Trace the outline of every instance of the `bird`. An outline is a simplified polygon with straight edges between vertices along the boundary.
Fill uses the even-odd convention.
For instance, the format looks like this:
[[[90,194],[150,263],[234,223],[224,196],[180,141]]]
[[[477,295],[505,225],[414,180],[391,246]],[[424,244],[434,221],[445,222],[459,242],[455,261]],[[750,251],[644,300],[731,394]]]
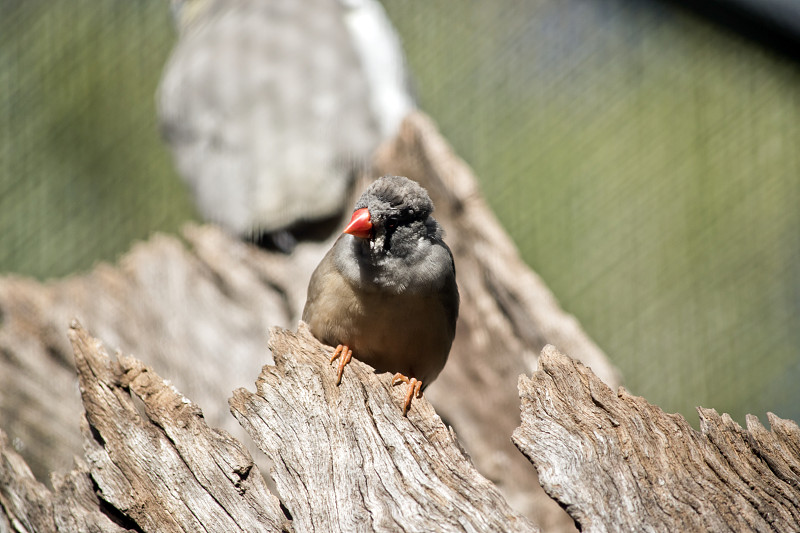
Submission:
[[[189,186],[201,218],[221,226],[230,233],[288,253],[299,239],[310,238],[325,239],[335,231],[354,183],[353,177],[367,167],[372,153],[379,143],[395,135],[403,118],[415,107],[400,41],[379,1],[373,0],[169,0],[179,36],[159,82],[157,105],[161,133],[171,150],[178,173]]]
[[[336,347],[330,359],[331,364],[339,358],[336,385],[341,382],[344,369],[354,355],[380,372],[394,372],[391,385],[408,384],[402,411],[406,417],[414,397],[420,398],[425,387],[435,380],[447,361],[455,334],[460,301],[453,254],[443,239],[443,229],[432,215],[434,206],[426,190],[416,182],[401,176],[383,176],[372,183],[362,194],[356,204],[349,223],[316,268],[311,277],[302,317],[313,335],[323,343]]]

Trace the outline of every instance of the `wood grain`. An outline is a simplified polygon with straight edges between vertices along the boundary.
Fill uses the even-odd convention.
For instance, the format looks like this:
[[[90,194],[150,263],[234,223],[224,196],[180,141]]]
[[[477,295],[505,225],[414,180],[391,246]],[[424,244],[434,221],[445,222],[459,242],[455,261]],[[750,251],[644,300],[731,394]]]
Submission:
[[[630,395],[622,387],[616,394],[586,367],[548,346],[541,353],[539,370],[530,378],[522,376],[518,385],[522,402],[522,425],[514,434],[514,443],[536,465],[542,485],[580,525],[581,531],[800,531],[800,431],[796,423],[768,414],[772,430],[768,432],[755,416],[748,415],[746,431],[726,414],[720,415],[714,410],[699,408],[700,431],[696,431],[680,414],[668,414],[640,397]]]

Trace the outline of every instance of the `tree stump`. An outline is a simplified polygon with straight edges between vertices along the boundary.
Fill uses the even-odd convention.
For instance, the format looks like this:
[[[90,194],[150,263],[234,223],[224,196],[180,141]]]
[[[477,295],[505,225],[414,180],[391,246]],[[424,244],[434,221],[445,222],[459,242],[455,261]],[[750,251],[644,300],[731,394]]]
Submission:
[[[227,400],[233,390],[248,385],[270,359],[265,347],[270,326],[295,327],[302,311],[308,279],[336,235],[323,242],[301,242],[290,256],[268,252],[229,236],[213,226],[187,226],[180,237],[157,235],[135,246],[115,265],[100,264],[88,273],[42,283],[13,276],[0,279],[0,425],[40,480],[47,480],[50,472],[69,469],[74,454],[81,453],[82,437],[77,428],[82,409],[75,381],[73,359],[63,329],[75,316],[106,344],[140,358],[201,406],[208,422],[245,442],[259,464],[264,462],[249,437],[228,413]],[[406,119],[397,137],[378,150],[373,169],[352,192],[357,197],[367,180],[386,173],[408,175],[429,190],[455,258],[462,303],[457,333],[448,365],[426,393],[444,419],[453,427],[481,473],[494,482],[513,507],[549,531],[573,531],[571,519],[539,488],[534,470],[508,439],[519,423],[518,399],[515,388],[518,375],[533,372],[539,350],[551,342],[583,361],[612,386],[618,381],[613,367],[571,316],[563,312],[543,282],[527,267],[481,197],[470,169],[455,155],[428,118],[416,112]]]

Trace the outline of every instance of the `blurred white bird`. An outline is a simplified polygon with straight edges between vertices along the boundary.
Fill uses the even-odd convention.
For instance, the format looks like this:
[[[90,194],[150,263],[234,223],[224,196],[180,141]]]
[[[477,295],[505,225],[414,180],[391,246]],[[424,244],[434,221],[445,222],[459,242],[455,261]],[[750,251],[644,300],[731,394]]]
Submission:
[[[325,227],[342,213],[355,169],[366,165],[373,150],[382,140],[394,134],[404,116],[413,108],[400,42],[381,5],[376,0],[170,0],[179,37],[162,77],[157,97],[160,122],[165,137],[172,150],[178,171],[192,189],[200,215],[241,236],[268,236],[279,248],[292,249],[295,236],[301,238],[303,229]]]

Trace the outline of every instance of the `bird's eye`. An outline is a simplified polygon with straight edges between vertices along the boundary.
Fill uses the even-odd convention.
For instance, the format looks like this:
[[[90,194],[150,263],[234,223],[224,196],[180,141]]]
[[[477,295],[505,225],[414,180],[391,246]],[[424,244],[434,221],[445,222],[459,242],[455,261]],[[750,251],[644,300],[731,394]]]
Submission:
[[[388,218],[385,224],[387,228],[392,230],[396,228],[397,224],[397,219],[393,218]]]

